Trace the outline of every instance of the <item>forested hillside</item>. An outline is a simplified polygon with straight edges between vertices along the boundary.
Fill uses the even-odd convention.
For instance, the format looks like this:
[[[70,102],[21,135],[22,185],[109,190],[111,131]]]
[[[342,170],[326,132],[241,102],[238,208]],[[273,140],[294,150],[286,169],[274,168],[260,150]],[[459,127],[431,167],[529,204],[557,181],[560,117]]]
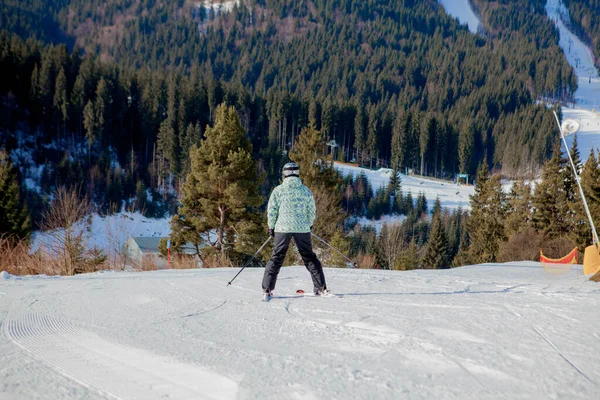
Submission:
[[[533,105],[535,98],[569,99],[576,84],[571,71],[556,44],[557,34],[550,23],[527,24],[532,10],[505,11],[512,18],[506,21],[500,16],[486,18],[490,37],[475,37],[447,16],[436,2],[388,1],[245,1],[225,15],[184,0],[167,4],[150,1],[46,1],[4,2],[2,26],[24,37],[38,37],[43,43],[25,45],[6,34],[3,38],[3,67],[7,72],[2,93],[15,95],[19,110],[28,110],[27,117],[15,115],[6,131],[14,131],[26,118],[28,131],[38,131],[40,142],[48,144],[61,136],[74,138],[87,136],[89,154],[74,161],[89,164],[81,171],[86,176],[99,159],[117,158],[123,167],[133,155],[138,164],[129,163],[147,186],[156,187],[160,179],[150,180],[147,173],[161,169],[172,180],[181,176],[187,153],[186,135],[190,125],[203,130],[217,104],[224,101],[238,106],[257,153],[270,149],[289,150],[301,128],[311,119],[342,147],[336,157],[373,165],[379,157],[398,167],[411,167],[428,174],[472,173],[486,155],[491,166],[512,175],[536,169],[550,154],[554,139],[549,111]],[[103,107],[101,127],[86,130],[84,110],[89,102],[87,126],[91,127],[91,107]],[[72,48],[50,48],[44,43],[60,41],[64,37],[86,51],[82,54]],[[63,93],[56,89],[64,87],[64,108],[57,105]],[[106,99],[98,106],[98,94]],[[47,87],[36,92],[39,83]],[[541,18],[536,7],[534,17]]]
[[[596,65],[600,68],[600,0],[563,0],[568,9],[573,29],[578,36],[590,44],[595,57]]]
[[[558,46],[558,33],[544,15],[542,1],[475,2],[486,29],[476,36],[447,15],[436,1],[347,0],[331,1],[278,0],[219,3],[135,1],[7,1],[0,4],[2,14],[0,40],[0,146],[8,152],[11,162],[4,165],[8,177],[20,175],[20,199],[25,199],[34,228],[57,187],[79,187],[103,213],[117,210],[124,204],[152,216],[176,215],[183,186],[191,170],[190,152],[211,132],[218,134],[216,112],[220,103],[233,106],[250,148],[263,201],[279,179],[282,164],[300,154],[317,154],[370,167],[384,166],[447,178],[479,170],[482,186],[488,170],[501,172],[505,177],[535,176],[558,143],[554,119],[544,102],[570,101],[577,84],[574,76]],[[420,265],[439,267],[465,262],[470,243],[465,212],[443,213],[436,201],[432,220],[427,219],[427,200],[421,193],[403,193],[397,174],[389,186],[372,193],[364,177],[333,180],[319,192],[323,215],[334,217],[338,224],[321,223],[326,237],[362,256],[364,265],[407,268]],[[386,213],[407,214],[407,222],[376,237],[374,230],[356,231],[350,243],[339,228],[348,228],[347,215],[377,218]],[[382,261],[382,248],[391,234],[402,236],[403,257]],[[220,243],[231,244],[235,228],[221,224]],[[469,261],[490,252],[486,249],[469,250]],[[22,209],[11,224],[22,225]],[[237,120],[229,114],[228,121],[238,130]],[[304,170],[315,165],[306,156]],[[494,235],[496,245],[507,237]],[[304,131],[303,145],[297,140]],[[501,222],[503,214],[492,216]]]

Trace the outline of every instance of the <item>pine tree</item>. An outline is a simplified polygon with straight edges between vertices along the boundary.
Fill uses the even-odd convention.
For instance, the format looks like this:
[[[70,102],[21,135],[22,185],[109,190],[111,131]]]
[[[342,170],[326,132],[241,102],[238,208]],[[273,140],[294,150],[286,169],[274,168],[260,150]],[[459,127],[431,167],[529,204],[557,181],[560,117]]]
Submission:
[[[63,128],[63,133],[66,134],[66,123],[68,115],[67,79],[63,68],[61,68],[56,80],[55,88],[54,92],[53,105],[57,111],[57,116],[62,120]],[[57,123],[57,133],[59,130],[60,123]]]
[[[448,258],[448,246],[446,234],[441,219],[441,210],[434,213],[432,219],[431,230],[422,263],[424,268],[434,269],[447,268],[451,267]]]
[[[435,120],[432,116],[428,116],[421,127],[419,138],[419,145],[420,153],[421,161],[420,159],[421,171],[421,175],[425,174],[424,173],[425,159],[425,155],[428,151],[431,139],[431,133],[435,128]]]
[[[409,190],[406,196],[404,197],[403,202],[403,210],[406,215],[410,215],[414,211],[415,207],[412,192]]]
[[[468,229],[470,238],[469,257],[472,263],[478,263],[495,262],[498,255],[501,242],[506,238],[504,226],[505,213],[505,194],[503,193],[499,175],[495,174],[490,177],[487,165],[487,160],[485,158],[477,172],[475,194],[471,196],[471,215],[468,221]]]
[[[315,199],[317,216],[315,223],[314,230],[326,238],[331,238],[335,231],[339,229],[345,217],[341,203],[342,199],[341,185],[342,181],[340,174],[335,169],[331,155],[327,154],[326,138],[322,132],[316,129],[315,125],[311,122],[308,127],[302,130],[289,156],[291,160],[297,163],[300,168],[300,176],[302,181],[312,192]]]
[[[308,127],[302,130],[297,140],[293,150],[289,154],[290,159],[298,164],[300,168],[303,183],[312,190],[319,188],[323,188],[327,190],[337,189],[341,182],[341,178],[334,166],[332,157],[328,154],[326,140],[324,133],[316,129],[315,125],[311,122]]]
[[[583,191],[587,201],[589,210],[596,229],[600,229],[600,166],[593,150],[591,150],[590,154],[582,170],[580,178]],[[586,230],[586,238],[588,242],[591,238],[591,228],[586,214],[585,228]]]
[[[461,231],[460,242],[459,247],[457,253],[452,262],[452,266],[457,267],[467,265],[471,263],[471,257],[469,251],[470,244],[470,240],[468,232],[468,228]],[[464,224],[467,225],[467,222]]]
[[[94,106],[91,100],[88,100],[88,102],[83,110],[83,124],[85,128],[86,132],[86,137],[88,145],[88,163],[91,163],[91,149],[96,140],[96,115],[94,110]]]
[[[554,238],[569,235],[569,226],[568,219],[569,215],[567,195],[565,190],[564,177],[561,171],[564,167],[564,163],[561,156],[560,144],[556,144],[552,158],[544,165],[542,172],[542,180],[536,185],[532,201],[533,210],[532,215],[532,222],[533,226],[537,231],[542,232],[550,238]]]
[[[377,107],[374,105],[368,104],[368,123],[366,148],[367,148],[370,161],[369,164],[371,170],[373,167],[373,159],[376,159],[378,155],[376,151],[377,147],[378,129],[378,121],[379,119]]]
[[[441,202],[439,196],[439,194],[434,202],[434,203],[432,211],[432,216],[436,214],[442,213],[441,212]]]
[[[415,208],[415,210],[417,217],[421,217],[423,215],[427,213],[428,209],[427,200],[425,194],[421,191],[418,196],[417,201]]]
[[[181,206],[178,214],[171,221],[173,246],[177,248],[187,242],[192,243],[199,250],[201,243],[208,243],[222,254],[236,246],[249,241],[250,235],[256,228],[261,218],[257,208],[265,201],[259,194],[259,181],[256,175],[256,166],[252,154],[252,148],[234,108],[221,105],[216,108],[214,125],[206,129],[205,136],[198,148],[194,146],[190,152],[191,162],[191,169],[182,188]]]
[[[77,127],[77,131],[80,135],[82,133],[83,115],[83,111],[85,104],[85,83],[83,79],[81,74],[78,74],[74,84],[73,89],[71,95],[71,99],[70,103],[73,109],[73,114],[77,115],[78,119]]]
[[[506,220],[505,225],[506,231],[506,235],[509,236],[524,230],[530,226],[531,212],[531,185],[527,183],[524,180],[520,179],[515,181],[507,198]]]
[[[465,123],[462,128],[459,134],[458,143],[458,150],[459,172],[462,173],[468,173],[471,171],[472,155],[473,150],[474,146],[474,132],[473,128],[471,124]]]
[[[396,261],[392,269],[401,270],[411,270],[419,268],[421,261],[418,248],[414,237],[413,236],[410,242],[408,248],[402,251],[400,257]]]
[[[179,171],[178,143],[177,139],[171,118],[166,118],[161,124],[159,128],[157,140],[157,148],[164,157],[169,162],[169,172],[175,175],[177,175]]]
[[[356,158],[359,165],[363,163],[364,153],[366,146],[365,139],[364,116],[364,112],[361,105],[357,106],[357,111],[354,122],[354,138],[355,136],[354,145],[357,152],[357,156]]]
[[[96,101],[94,106],[95,118],[95,124],[97,133],[97,137],[101,144],[103,142],[103,138],[104,130],[107,122],[107,107],[109,104],[109,97],[107,84],[103,77],[101,78],[97,85],[96,94]]]
[[[406,150],[408,143],[408,132],[410,128],[411,121],[410,120],[411,117],[409,112],[403,112],[403,109],[399,109],[397,113],[394,121],[392,137],[391,154],[392,152],[392,168],[395,170],[399,170],[404,166]]]
[[[29,234],[31,229],[31,224],[27,209],[20,197],[20,189],[17,174],[11,163],[8,155],[4,150],[0,149],[0,237],[7,236],[11,238],[20,239],[26,238]]]
[[[577,176],[575,176],[573,169],[570,163],[564,166],[562,170],[565,194],[567,199],[567,205],[566,210],[568,214],[566,221],[569,227],[570,234],[573,238],[576,244],[581,251],[585,248],[590,241],[591,236],[588,219],[585,211],[577,182],[578,177],[582,169],[581,160],[578,147],[577,135],[574,133],[570,154]]]

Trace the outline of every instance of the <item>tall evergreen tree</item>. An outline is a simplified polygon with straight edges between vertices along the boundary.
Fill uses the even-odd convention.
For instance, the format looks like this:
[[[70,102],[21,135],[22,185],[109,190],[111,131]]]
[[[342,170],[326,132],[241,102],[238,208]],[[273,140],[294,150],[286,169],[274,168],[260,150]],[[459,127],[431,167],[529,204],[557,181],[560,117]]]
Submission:
[[[206,129],[205,136],[199,147],[194,146],[190,152],[191,162],[191,169],[182,188],[181,204],[178,215],[174,216],[171,223],[173,244],[177,247],[189,242],[196,246],[198,251],[202,243],[208,243],[222,254],[239,244],[238,241],[243,241],[243,236],[250,233],[261,220],[257,209],[265,200],[259,193],[259,182],[256,175],[256,167],[250,142],[245,136],[245,132],[234,108],[221,105],[215,110],[215,122],[213,126]]]
[[[410,113],[400,109],[396,114],[393,127],[391,150],[392,158],[391,160],[393,169],[399,171],[405,164],[405,156],[408,143],[408,131],[410,128]]]
[[[356,158],[358,163],[361,164],[363,163],[364,153],[366,149],[366,143],[364,121],[364,112],[359,104],[355,118],[354,125],[354,145],[358,154]]]
[[[591,150],[588,158],[582,169],[581,176],[580,174],[582,188],[587,201],[589,210],[596,229],[600,229],[600,166],[594,150]],[[592,238],[589,222],[586,214],[586,223],[585,227],[587,231],[585,234],[588,241]]]
[[[565,193],[567,200],[567,205],[566,210],[568,214],[566,220],[572,237],[580,250],[584,249],[590,241],[591,236],[588,219],[585,211],[577,182],[577,180],[582,169],[581,159],[579,153],[577,136],[575,133],[570,151],[571,159],[575,168],[575,173],[569,162],[561,171],[563,176],[562,181],[564,183]]]
[[[499,252],[500,243],[506,239],[504,224],[505,218],[505,198],[500,181],[500,175],[494,174],[490,178],[486,160],[485,158],[477,172],[475,194],[471,196],[471,215],[468,221],[468,228],[470,240],[469,253],[469,259],[474,263],[478,263],[495,262]]]
[[[506,231],[506,235],[509,236],[524,230],[530,226],[531,214],[531,185],[527,183],[521,178],[513,183],[511,190],[507,198],[506,220],[505,225]]]
[[[470,173],[471,170],[472,156],[474,145],[474,131],[472,125],[464,123],[459,134],[458,143],[458,164],[460,173]]]
[[[56,79],[53,102],[53,105],[56,110],[57,114],[57,131],[58,133],[62,122],[63,132],[66,135],[66,123],[68,115],[68,107],[67,84],[67,80],[64,69],[60,67],[60,71]]]
[[[91,163],[91,150],[97,138],[96,131],[96,115],[94,110],[94,106],[92,100],[88,100],[87,104],[83,110],[83,124],[85,128],[86,132],[86,139],[88,146],[88,163],[92,164]]]
[[[341,203],[342,198],[341,187],[342,180],[340,175],[334,167],[332,156],[328,153],[326,139],[323,133],[316,128],[313,122],[300,133],[293,150],[289,155],[290,159],[298,164],[300,168],[300,176],[302,181],[312,192],[315,199],[317,216],[314,229],[325,237],[331,237],[340,227],[345,217]]]
[[[20,189],[16,170],[14,169],[6,151],[0,148],[0,237],[7,236],[17,239],[21,239],[25,238],[29,235],[31,228],[31,222],[27,210],[20,197]]]
[[[415,210],[417,217],[421,217],[422,215],[427,213],[428,209],[427,200],[425,195],[423,192],[419,192],[416,205]]]
[[[431,229],[422,262],[424,268],[435,269],[446,268],[450,267],[448,247],[446,233],[441,220],[441,211],[438,209],[433,215],[432,220]]]
[[[554,238],[569,235],[569,223],[568,198],[565,189],[563,172],[561,172],[564,167],[564,161],[561,157],[561,153],[560,144],[556,144],[552,158],[543,166],[541,181],[536,185],[532,201],[533,210],[532,213],[532,220],[533,226],[537,231],[542,232],[550,238]]]
[[[179,146],[173,123],[171,118],[166,118],[160,125],[157,138],[157,148],[169,164],[169,172],[176,175],[180,172],[179,163],[179,157],[178,150]]]

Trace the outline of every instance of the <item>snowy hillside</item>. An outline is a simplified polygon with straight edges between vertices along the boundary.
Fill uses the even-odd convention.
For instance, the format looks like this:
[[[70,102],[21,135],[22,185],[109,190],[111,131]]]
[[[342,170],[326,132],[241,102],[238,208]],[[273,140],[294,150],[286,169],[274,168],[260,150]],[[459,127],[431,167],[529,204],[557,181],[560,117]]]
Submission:
[[[261,303],[262,268],[244,271],[230,288],[226,286],[236,269],[176,270],[145,273],[101,273],[71,277],[15,277],[0,273],[0,399],[157,399],[395,399],[598,399],[600,333],[600,287],[573,270],[563,275],[549,275],[535,262],[471,266],[455,269],[405,272],[343,269],[326,269],[328,284],[341,297],[333,298],[300,297],[294,294],[299,287],[310,291],[310,277],[303,267],[283,268],[273,301]]]
[[[157,219],[144,217],[141,213],[124,212],[104,217],[97,214],[92,215],[90,230],[86,232],[86,237],[87,245],[91,247],[97,247],[106,251],[104,252],[110,253],[111,249],[122,248],[131,237],[166,237],[170,235],[170,217]],[[42,247],[52,248],[55,244],[55,235],[48,233],[43,233],[38,231],[34,233],[33,239],[32,252]]]
[[[439,3],[441,3],[448,14],[458,19],[461,24],[467,24],[469,29],[472,33],[476,33],[481,23],[476,15],[473,10],[469,0],[439,0]]]
[[[579,123],[580,129],[577,133],[579,148],[582,160],[586,160],[592,148],[596,149],[600,148],[600,75],[593,62],[593,56],[590,49],[574,34],[569,30],[563,21],[569,21],[569,12],[560,0],[548,0],[546,4],[546,11],[549,17],[554,21],[560,32],[560,44],[571,66],[575,68],[579,87],[575,94],[576,102],[575,107],[562,107],[563,119],[573,119]],[[568,136],[567,141],[570,147],[573,138]]]
[[[454,210],[461,206],[464,209],[470,209],[470,201],[469,196],[474,194],[474,186],[457,185],[447,181],[438,180],[423,178],[402,174],[400,174],[402,191],[405,194],[410,191],[415,199],[419,192],[423,192],[427,198],[429,207],[432,207],[437,196],[439,196],[442,207]],[[345,177],[350,174],[357,176],[363,171],[374,189],[387,185],[393,170],[385,168],[373,171],[363,168],[356,167],[351,165],[336,163],[335,166]]]

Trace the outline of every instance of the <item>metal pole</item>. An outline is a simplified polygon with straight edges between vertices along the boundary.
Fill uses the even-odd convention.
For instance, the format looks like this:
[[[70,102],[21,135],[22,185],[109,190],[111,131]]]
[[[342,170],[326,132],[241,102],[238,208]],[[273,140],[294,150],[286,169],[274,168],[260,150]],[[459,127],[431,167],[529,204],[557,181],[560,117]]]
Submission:
[[[227,286],[230,286],[231,284],[237,277],[250,263],[267,244],[271,239],[271,236],[269,236],[267,240],[264,243],[257,251],[246,263],[234,277],[231,281],[228,282]]]
[[[339,254],[351,263],[355,267],[357,267],[357,263],[353,261],[345,255],[340,251],[328,243],[326,241],[315,234],[311,232],[311,235],[321,241]]]
[[[577,183],[582,201],[588,218],[591,226],[593,237],[593,244],[598,248],[599,244],[599,240],[597,232],[590,212],[588,206],[583,190],[580,183],[580,179],[575,166],[571,157],[569,149],[564,136],[562,127],[561,126],[557,115],[555,111],[553,112],[561,134],[561,137],[565,146],[570,163],[575,176],[575,179]]]

